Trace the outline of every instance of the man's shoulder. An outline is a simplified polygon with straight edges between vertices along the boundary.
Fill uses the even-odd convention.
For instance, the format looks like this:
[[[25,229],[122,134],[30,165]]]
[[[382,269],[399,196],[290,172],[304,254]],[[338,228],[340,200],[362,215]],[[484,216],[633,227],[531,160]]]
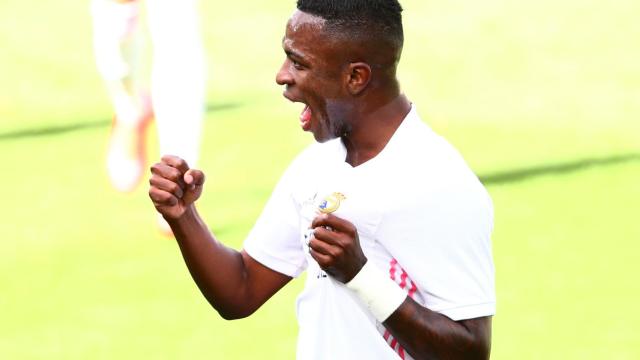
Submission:
[[[448,140],[434,131],[416,115],[406,126],[398,149],[388,162],[392,173],[396,176],[400,175],[403,180],[402,188],[396,190],[398,194],[403,193],[415,199],[421,199],[425,196],[431,198],[435,195],[444,198],[451,196],[458,198],[460,194],[464,194],[469,200],[484,197],[486,191],[475,174],[462,155]]]

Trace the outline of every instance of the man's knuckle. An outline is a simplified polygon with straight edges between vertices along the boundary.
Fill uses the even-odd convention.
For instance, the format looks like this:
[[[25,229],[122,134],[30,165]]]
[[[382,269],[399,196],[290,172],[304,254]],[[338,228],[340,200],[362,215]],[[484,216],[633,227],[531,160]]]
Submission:
[[[149,194],[153,201],[164,204],[165,203],[167,203],[170,199],[171,195],[163,191],[156,188],[152,188],[149,193]]]
[[[168,175],[170,180],[177,181],[179,180],[180,176],[181,175],[179,171],[173,168],[172,168]]]
[[[157,193],[159,192],[154,191],[152,192],[150,192],[149,195],[152,200],[154,203],[158,203],[162,202],[162,200],[160,194]]]
[[[166,195],[167,194],[161,193],[159,194],[158,195],[158,202],[165,204],[168,202],[168,199]]]

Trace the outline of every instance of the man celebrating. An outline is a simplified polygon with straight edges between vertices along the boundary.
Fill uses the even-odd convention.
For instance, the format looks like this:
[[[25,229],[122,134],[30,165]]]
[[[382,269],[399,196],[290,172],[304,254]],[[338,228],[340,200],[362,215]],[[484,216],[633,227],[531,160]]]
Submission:
[[[317,142],[301,153],[286,170],[239,253],[215,240],[193,206],[203,191],[204,173],[188,167],[184,160],[168,155],[152,167],[150,196],[157,209],[170,224],[192,276],[206,298],[225,319],[245,318],[256,310],[291,279],[308,270],[306,285],[296,304],[299,324],[298,359],[485,359],[490,356],[491,318],[495,311],[494,280],[490,238],[494,216],[489,195],[455,149],[421,122],[415,107],[401,92],[395,75],[403,44],[402,8],[396,0],[298,0],[297,9],[288,22],[282,44],[286,58],[276,77],[277,84],[285,86],[284,97],[305,105],[300,118],[302,129],[312,133]]]

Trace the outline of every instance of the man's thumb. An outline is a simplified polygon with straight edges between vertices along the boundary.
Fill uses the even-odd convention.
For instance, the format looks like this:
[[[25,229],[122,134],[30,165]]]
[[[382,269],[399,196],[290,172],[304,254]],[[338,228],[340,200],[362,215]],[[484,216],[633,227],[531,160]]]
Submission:
[[[199,170],[195,169],[190,169],[184,174],[183,178],[185,183],[188,187],[192,189],[196,187],[197,186],[201,186],[204,184],[205,180],[205,176],[203,172]]]

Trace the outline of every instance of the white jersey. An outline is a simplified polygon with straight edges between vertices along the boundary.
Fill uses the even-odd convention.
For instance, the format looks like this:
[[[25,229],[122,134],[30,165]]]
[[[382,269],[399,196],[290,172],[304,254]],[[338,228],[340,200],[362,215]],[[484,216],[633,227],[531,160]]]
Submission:
[[[384,271],[419,304],[456,320],[493,315],[495,311],[494,274],[490,239],[493,223],[493,208],[487,192],[456,150],[421,121],[414,106],[383,150],[374,158],[354,168],[345,162],[346,150],[340,139],[312,145],[296,158],[282,177],[261,215],[245,242],[245,250],[255,259],[269,268],[292,277],[297,277],[306,269],[308,273],[305,288],[296,303],[299,331],[297,359],[411,359],[387,330],[371,314],[352,291],[323,272],[309,254],[306,237],[312,220],[318,213],[318,207],[338,206],[334,214],[351,222],[356,226],[364,255],[380,269]]]

